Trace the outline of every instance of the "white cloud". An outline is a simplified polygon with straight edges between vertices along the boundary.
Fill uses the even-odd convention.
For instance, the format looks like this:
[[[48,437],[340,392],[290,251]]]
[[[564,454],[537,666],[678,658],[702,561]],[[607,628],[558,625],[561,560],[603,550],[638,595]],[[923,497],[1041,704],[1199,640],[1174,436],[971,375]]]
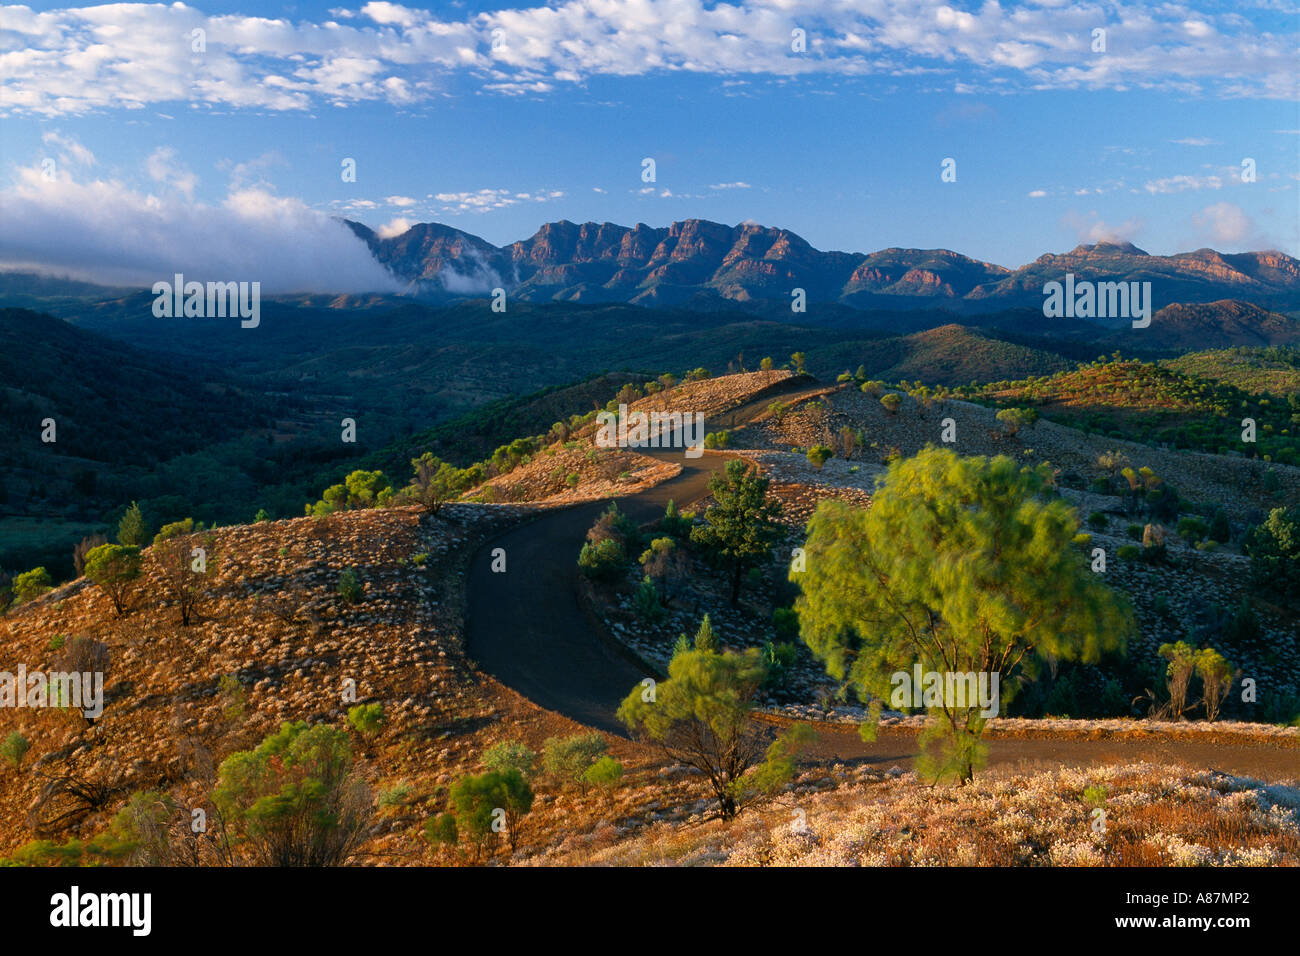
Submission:
[[[146,169],[151,179],[158,183],[176,189],[192,201],[195,188],[198,183],[198,177],[177,159],[177,150],[171,147],[158,147],[146,159]]]
[[[16,169],[14,182],[0,194],[0,268],[64,276],[105,284],[146,287],[180,272],[197,281],[261,281],[263,293],[397,291],[397,283],[373,258],[363,242],[343,224],[295,199],[281,198],[262,188],[236,188],[218,205],[195,202],[184,189],[170,189],[162,196],[141,192],[122,181],[101,178],[78,183],[65,171],[48,180],[35,165]],[[176,174],[165,155],[152,165],[165,179]]]
[[[1213,145],[1219,145],[1218,141],[1203,137],[1189,137],[1170,141],[1175,144],[1196,147],[1201,147]]]
[[[1043,190],[1040,189],[1031,191],[1028,195],[1031,198],[1043,198],[1048,194]]]
[[[1199,176],[1177,175],[1176,176],[1152,180],[1145,183],[1144,188],[1149,194],[1169,194],[1192,190],[1211,189],[1218,189],[1223,187],[1224,183],[1222,177],[1215,175]]]
[[[411,197],[396,195],[386,197],[386,202],[391,205],[401,207],[408,207],[416,205],[418,201]]]
[[[1206,207],[1192,219],[1199,228],[1215,242],[1226,244],[1240,244],[1254,233],[1255,227],[1253,222],[1240,206],[1230,202],[1219,202]]]
[[[1133,218],[1117,224],[1110,224],[1098,218],[1095,212],[1090,212],[1085,216],[1071,211],[1063,217],[1062,223],[1076,234],[1079,241],[1085,243],[1134,241],[1142,231],[1145,225],[1141,219]]]
[[[474,191],[450,192],[437,193],[432,198],[442,205],[441,211],[446,213],[483,212],[505,208],[527,202],[545,202],[565,197],[565,192],[557,190],[543,190],[535,193],[513,192],[509,190],[484,188]]]
[[[55,115],[187,101],[199,106],[291,111],[366,101],[415,103],[435,97],[455,74],[467,74],[473,88],[511,95],[537,95],[599,75],[628,76],[670,71],[728,76],[821,74],[838,77],[935,69],[964,71],[951,82],[961,91],[1014,89],[1017,73],[1020,88],[1151,88],[1285,99],[1297,95],[1296,34],[1278,31],[1257,8],[1191,17],[1183,5],[1048,3],[1012,8],[990,0],[969,11],[928,0],[739,0],[720,4],[704,0],[556,0],[552,4],[484,11],[456,19],[391,2],[366,2],[357,13],[336,9],[325,22],[211,14],[184,4],[114,4],[35,11],[23,6],[4,7],[0,22],[7,39],[0,47],[0,111]],[[1099,22],[1115,22],[1124,39],[1103,56],[1088,55],[1090,31]],[[791,55],[790,31],[796,25],[809,31],[809,53]],[[195,52],[189,38],[195,29],[205,30],[206,50]]]
[[[45,145],[53,147],[59,162],[65,165],[69,164],[87,168],[94,165],[96,161],[94,154],[74,137],[62,134],[57,131],[48,131],[42,134],[42,141]]]
[[[751,185],[742,181],[711,184],[708,188],[717,190],[740,189],[747,189],[752,188]]]
[[[396,217],[389,222],[381,226],[375,230],[377,236],[383,239],[392,238],[403,234],[416,224],[414,221],[403,217]]]

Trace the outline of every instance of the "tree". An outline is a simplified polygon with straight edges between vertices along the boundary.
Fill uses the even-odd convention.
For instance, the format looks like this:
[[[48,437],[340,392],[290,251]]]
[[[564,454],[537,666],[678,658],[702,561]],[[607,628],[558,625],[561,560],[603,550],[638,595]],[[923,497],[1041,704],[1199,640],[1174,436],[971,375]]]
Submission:
[[[832,449],[824,445],[814,445],[807,451],[806,458],[812,464],[819,470],[821,470],[825,462],[830,459],[833,455]]]
[[[1024,427],[1032,426],[1039,418],[1038,412],[1031,408],[1015,407],[1000,410],[995,416],[998,421],[1003,423],[1004,429],[1008,436],[1014,436]]]
[[[692,541],[708,549],[714,559],[731,570],[731,605],[737,606],[743,573],[767,558],[782,529],[774,522],[781,512],[780,502],[767,498],[769,479],[760,475],[757,468],[739,459],[728,461],[724,473],[712,475],[708,487],[715,503],[706,510],[703,524],[695,526],[691,533]]]
[[[194,524],[191,519],[164,526],[156,537],[150,554],[158,572],[162,591],[179,610],[181,626],[189,626],[196,615],[215,573],[215,559],[210,553],[211,539],[201,539],[191,533]]]
[[[606,752],[607,745],[603,736],[598,731],[564,737],[551,737],[544,741],[542,753],[542,767],[548,776],[561,783],[582,783],[587,768]]]
[[[892,392],[888,392],[880,398],[881,405],[891,414],[897,414],[902,404],[902,398],[898,393]]]
[[[1223,702],[1230,689],[1233,675],[1233,668],[1217,650],[1207,647],[1198,652],[1195,658],[1195,668],[1202,681],[1204,702],[1207,720],[1213,722],[1217,717]]]
[[[593,763],[584,773],[584,782],[595,787],[604,792],[608,802],[612,807],[614,793],[624,774],[624,766],[613,757],[606,754]]]
[[[133,584],[140,576],[142,563],[140,547],[131,545],[104,544],[90,550],[86,555],[84,572],[86,577],[100,587],[110,599],[117,615],[122,617],[126,604],[126,600]]]
[[[420,457],[410,460],[415,475],[408,494],[427,509],[430,514],[437,515],[445,503],[457,495],[457,470],[454,466],[442,461],[426,451]],[[556,423],[563,428],[564,423]]]
[[[1183,641],[1173,643],[1164,643],[1158,649],[1158,654],[1169,662],[1166,667],[1167,685],[1170,697],[1170,705],[1171,717],[1179,720],[1188,708],[1187,699],[1190,682],[1197,664],[1198,654],[1195,648]]]
[[[1251,561],[1252,574],[1258,587],[1274,591],[1284,597],[1300,595],[1300,505],[1289,508],[1276,508],[1271,510],[1266,521],[1253,529],[1246,537],[1246,549]]]
[[[806,370],[805,367],[806,357],[805,353],[801,351],[797,351],[792,354],[790,358],[790,362],[796,374],[804,374]]]
[[[526,780],[531,780],[536,770],[537,754],[520,741],[502,741],[485,750],[482,756],[483,763],[489,771],[501,773],[516,769]]]
[[[631,690],[616,714],[632,733],[655,744],[671,759],[696,768],[705,776],[723,819],[735,817],[754,797],[777,790],[785,782],[775,770],[755,782],[744,779],[748,771],[758,765],[765,752],[766,735],[751,718],[758,692],[767,674],[759,651],[753,647],[740,652],[717,650],[715,643],[697,634],[694,648],[680,647],[670,662],[668,679],[658,684],[651,695],[641,685]]]
[[[930,447],[910,459],[896,459],[879,482],[871,507],[862,509],[834,500],[822,501],[810,522],[805,545],[806,571],[790,577],[803,588],[796,602],[802,638],[834,679],[845,681],[878,713],[881,700],[891,699],[896,673],[910,673],[916,664],[926,673],[999,675],[999,696],[1005,702],[1021,676],[1032,677],[1038,655],[1095,662],[1103,651],[1121,647],[1132,626],[1132,610],[1091,572],[1082,553],[1070,544],[1079,527],[1077,513],[1051,491],[1049,468],[1023,469],[1009,458],[960,457],[950,450]],[[984,723],[981,705],[966,695],[943,695],[939,706],[928,705],[932,719],[926,741],[947,737],[938,773],[954,772],[963,783],[973,779]]]
[[[117,534],[118,542],[123,545],[132,546],[143,546],[148,537],[147,529],[142,512],[137,502],[132,501],[119,522]]]
[[[46,593],[52,589],[52,580],[47,570],[42,566],[19,574],[15,576],[11,585],[14,596],[14,605],[30,601]]]
[[[501,831],[503,823],[512,853],[517,848],[520,821],[531,809],[534,797],[530,786],[518,770],[511,769],[503,772],[492,772],[463,778],[452,786],[450,796],[456,819],[457,832],[474,837],[477,846],[481,847]]]
[[[213,799],[238,845],[254,864],[266,866],[330,866],[343,864],[363,838],[371,801],[368,789],[354,769],[348,733],[321,723],[311,727],[302,721],[282,724],[279,731],[267,737],[255,750],[236,752],[222,762]]]

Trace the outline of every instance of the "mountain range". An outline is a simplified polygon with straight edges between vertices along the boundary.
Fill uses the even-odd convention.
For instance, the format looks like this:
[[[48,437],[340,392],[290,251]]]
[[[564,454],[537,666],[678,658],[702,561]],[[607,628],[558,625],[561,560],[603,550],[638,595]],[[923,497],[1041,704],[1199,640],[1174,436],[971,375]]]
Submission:
[[[692,218],[662,228],[562,221],[544,224],[531,238],[499,247],[469,233],[436,223],[417,224],[398,235],[383,237],[361,223],[344,220],[383,264],[416,295],[438,297],[483,295],[502,287],[512,299],[534,302],[628,303],[652,307],[736,308],[736,304],[790,302],[792,290],[802,287],[808,302],[832,302],[860,309],[936,307],[967,313],[1042,306],[1044,284],[1070,274],[1095,281],[1152,281],[1156,308],[1176,302],[1199,303],[1233,299],[1275,309],[1300,308],[1300,260],[1278,252],[1222,253],[1209,249],[1156,257],[1129,243],[1097,242],[1060,254],[1050,253],[1014,270],[949,251],[891,248],[868,254],[818,250],[790,230],[746,223],[733,226]]]

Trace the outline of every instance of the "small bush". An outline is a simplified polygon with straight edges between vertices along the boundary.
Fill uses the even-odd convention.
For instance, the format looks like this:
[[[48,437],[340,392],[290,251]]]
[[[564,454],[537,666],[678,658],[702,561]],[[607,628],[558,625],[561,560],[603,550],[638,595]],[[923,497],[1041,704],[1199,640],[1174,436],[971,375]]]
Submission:
[[[378,733],[384,723],[383,705],[380,701],[367,704],[358,704],[348,709],[347,716],[347,721],[354,729],[364,737],[370,737]]]
[[[27,737],[20,732],[15,730],[8,735],[0,744],[0,757],[12,766],[16,771],[20,771],[23,760],[30,749],[31,744]]]
[[[537,754],[520,741],[503,741],[487,749],[482,756],[483,763],[490,772],[505,773],[513,770],[518,772],[526,779],[531,779],[536,771]]]
[[[359,603],[363,596],[363,590],[355,571],[349,568],[344,570],[339,577],[337,588],[337,593],[342,599],[351,604]]]
[[[548,776],[560,783],[584,783],[583,779],[589,767],[605,754],[608,747],[604,738],[598,731],[566,737],[551,737],[543,743],[542,766]]]

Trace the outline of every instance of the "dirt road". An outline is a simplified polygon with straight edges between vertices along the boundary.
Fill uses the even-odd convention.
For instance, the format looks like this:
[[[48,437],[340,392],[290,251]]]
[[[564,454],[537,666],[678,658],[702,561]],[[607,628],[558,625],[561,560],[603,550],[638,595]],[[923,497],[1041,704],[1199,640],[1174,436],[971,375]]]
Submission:
[[[535,703],[584,724],[617,734],[625,732],[613,715],[620,701],[649,673],[609,639],[581,607],[577,597],[577,556],[589,527],[609,503],[600,501],[549,512],[488,542],[474,558],[468,582],[468,651],[482,668]],[[1204,767],[1271,780],[1300,780],[1300,748],[1272,743],[1220,743],[1152,738],[1067,739],[1030,737],[990,738],[990,765],[1020,764],[1049,766],[1148,761]],[[640,523],[660,516],[671,498],[683,509],[706,495],[708,478],[727,463],[728,455],[709,452],[694,460],[677,451],[656,451],[649,454],[682,464],[681,474],[639,494],[618,499],[620,509]],[[813,756],[822,760],[909,767],[916,756],[916,731],[883,729],[877,742],[862,743],[853,727],[821,723]],[[721,416],[722,422],[738,427],[760,413],[774,397],[768,395]],[[493,551],[505,549],[506,572],[491,571]],[[812,391],[806,387],[790,390],[791,398]]]

